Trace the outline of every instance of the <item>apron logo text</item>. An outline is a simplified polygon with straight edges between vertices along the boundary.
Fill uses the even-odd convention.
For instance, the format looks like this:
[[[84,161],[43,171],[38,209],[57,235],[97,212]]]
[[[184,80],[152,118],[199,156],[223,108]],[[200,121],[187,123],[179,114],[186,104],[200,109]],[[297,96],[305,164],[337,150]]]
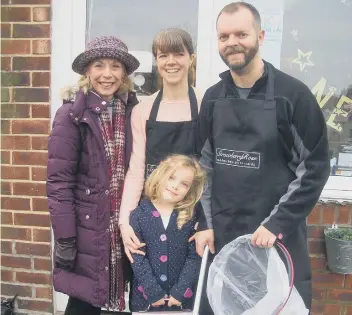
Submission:
[[[243,167],[259,169],[260,165],[260,153],[254,152],[239,151],[229,150],[220,148],[216,148],[216,163],[221,164],[238,167]]]

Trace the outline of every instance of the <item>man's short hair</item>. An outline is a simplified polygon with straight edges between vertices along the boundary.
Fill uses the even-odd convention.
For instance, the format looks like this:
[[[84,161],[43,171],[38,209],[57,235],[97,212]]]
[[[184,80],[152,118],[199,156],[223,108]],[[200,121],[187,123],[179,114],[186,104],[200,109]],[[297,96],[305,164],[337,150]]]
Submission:
[[[216,23],[216,25],[221,14],[226,13],[232,14],[244,8],[249,10],[253,16],[255,26],[257,26],[261,31],[261,18],[258,10],[252,5],[248,3],[244,2],[232,2],[224,7],[220,12],[218,15]]]

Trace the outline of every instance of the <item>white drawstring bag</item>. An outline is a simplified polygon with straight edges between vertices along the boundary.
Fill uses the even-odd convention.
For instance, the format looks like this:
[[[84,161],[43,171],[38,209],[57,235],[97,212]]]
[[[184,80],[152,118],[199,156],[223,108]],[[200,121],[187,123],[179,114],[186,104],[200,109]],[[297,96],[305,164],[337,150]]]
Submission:
[[[210,267],[208,276],[207,291],[208,298],[215,315],[307,315],[309,311],[307,310],[303,301],[297,290],[293,285],[294,276],[294,272],[291,258],[287,250],[281,243],[277,243],[277,246],[269,249],[251,246],[251,235],[246,235],[238,238],[225,246],[214,259]],[[288,268],[286,269],[285,265],[279,255],[277,249],[283,252],[286,259]]]

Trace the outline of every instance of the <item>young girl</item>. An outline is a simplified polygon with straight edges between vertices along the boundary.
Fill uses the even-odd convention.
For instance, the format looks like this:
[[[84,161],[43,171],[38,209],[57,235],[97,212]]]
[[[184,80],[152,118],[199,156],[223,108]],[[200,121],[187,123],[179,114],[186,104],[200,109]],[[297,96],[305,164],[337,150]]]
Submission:
[[[194,206],[201,197],[205,181],[205,173],[195,159],[182,155],[173,155],[162,162],[152,173],[145,183],[145,198],[141,203],[130,215],[130,223],[140,241],[146,245],[141,248],[146,255],[133,254],[134,262],[132,266],[134,274],[132,285],[132,311],[161,310],[177,310],[181,304],[184,309],[192,309],[194,288],[198,277],[201,259],[196,252],[194,242],[188,241],[194,232],[195,221],[193,217]]]

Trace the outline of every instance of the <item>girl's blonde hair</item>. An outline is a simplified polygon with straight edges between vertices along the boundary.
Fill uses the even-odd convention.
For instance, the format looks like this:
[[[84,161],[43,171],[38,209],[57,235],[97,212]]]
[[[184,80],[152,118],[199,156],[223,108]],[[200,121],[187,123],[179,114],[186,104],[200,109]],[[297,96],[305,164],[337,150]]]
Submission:
[[[185,48],[189,55],[191,56],[195,54],[192,39],[189,33],[181,29],[173,28],[169,28],[158,33],[153,40],[152,51],[155,59],[157,57],[157,53],[158,49],[163,53],[177,53],[184,52]],[[195,57],[189,69],[188,74],[188,83],[194,87],[195,81],[196,65],[196,59]],[[160,85],[163,83],[159,81]]]
[[[85,76],[81,76],[76,84],[71,86],[65,87],[61,90],[60,95],[61,99],[64,100],[70,100],[74,99],[76,93],[82,90],[84,94],[87,94],[90,89],[92,89],[92,85],[90,80],[89,77]],[[123,81],[121,85],[118,90],[119,93],[125,93],[131,91],[133,91],[133,83],[129,76],[125,75],[123,78]]]
[[[145,197],[154,202],[156,202],[162,198],[160,188],[162,186],[167,182],[172,174],[178,169],[183,167],[192,169],[194,173],[194,179],[188,192],[184,199],[175,206],[179,213],[178,214],[177,225],[180,230],[184,224],[191,220],[194,211],[194,207],[201,197],[203,192],[206,180],[206,174],[196,159],[183,155],[173,155],[161,162],[159,166],[153,171],[146,181],[145,186]]]

